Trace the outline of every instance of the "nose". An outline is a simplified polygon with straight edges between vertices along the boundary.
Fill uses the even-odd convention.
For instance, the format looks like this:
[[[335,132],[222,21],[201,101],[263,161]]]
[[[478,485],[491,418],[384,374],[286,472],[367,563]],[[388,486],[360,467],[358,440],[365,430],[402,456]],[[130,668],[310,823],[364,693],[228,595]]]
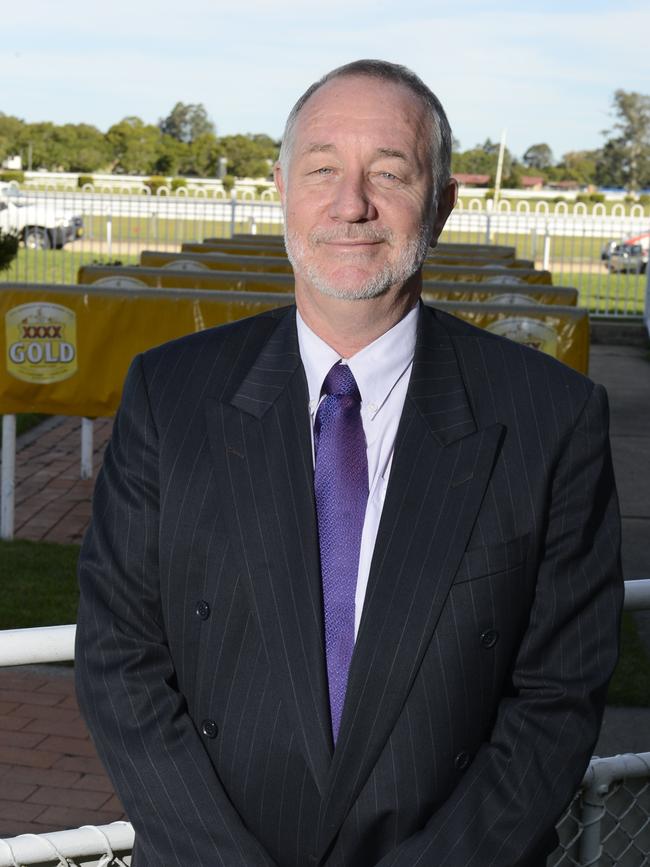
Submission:
[[[350,172],[342,175],[338,180],[335,186],[329,210],[330,219],[351,223],[373,220],[377,218],[377,211],[369,195],[365,179],[362,173],[354,173]]]

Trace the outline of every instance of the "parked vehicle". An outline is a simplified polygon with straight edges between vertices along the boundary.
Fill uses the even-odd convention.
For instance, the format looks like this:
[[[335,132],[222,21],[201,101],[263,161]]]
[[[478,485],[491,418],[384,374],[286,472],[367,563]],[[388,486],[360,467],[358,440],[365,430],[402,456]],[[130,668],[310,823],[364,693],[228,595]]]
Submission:
[[[60,248],[83,235],[83,219],[70,208],[57,202],[43,201],[29,196],[11,185],[0,185],[0,229],[5,232],[17,232],[26,247],[43,249],[52,248]]]
[[[648,249],[644,249],[640,243],[633,244],[625,243],[616,245],[609,258],[607,266],[610,273],[627,273],[631,272],[639,274],[645,272],[648,264]]]

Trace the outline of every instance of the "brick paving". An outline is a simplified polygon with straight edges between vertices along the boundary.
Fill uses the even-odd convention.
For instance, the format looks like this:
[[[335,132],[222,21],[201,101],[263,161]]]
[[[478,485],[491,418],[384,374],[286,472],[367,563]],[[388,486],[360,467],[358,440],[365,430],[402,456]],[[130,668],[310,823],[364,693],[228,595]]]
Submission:
[[[77,827],[84,824],[104,824],[125,818],[123,809],[97,756],[77,707],[71,670],[41,668],[40,672],[12,669],[0,670],[0,837],[10,837],[24,833],[39,833]]]
[[[41,433],[35,429],[19,439],[16,453],[15,538],[62,543],[80,543],[90,516],[90,501],[95,479],[81,480],[80,472],[81,419],[58,417],[46,422]],[[100,465],[104,450],[112,429],[112,419],[97,419],[94,424],[94,445],[93,462],[95,475]]]

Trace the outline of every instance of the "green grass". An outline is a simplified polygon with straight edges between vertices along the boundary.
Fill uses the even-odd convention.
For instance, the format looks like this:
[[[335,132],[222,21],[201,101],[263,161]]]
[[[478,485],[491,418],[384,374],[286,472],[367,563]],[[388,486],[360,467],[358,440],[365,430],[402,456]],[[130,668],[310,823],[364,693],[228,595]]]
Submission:
[[[20,282],[76,284],[79,266],[86,264],[91,264],[96,261],[104,263],[109,261],[108,257],[97,252],[84,251],[82,247],[73,246],[59,250],[28,250],[21,248],[16,259],[2,277],[2,282]],[[123,264],[137,264],[140,254],[131,254],[113,254],[110,258],[111,263],[118,260]]]
[[[0,608],[0,628],[5,629],[75,623],[76,619],[78,596],[76,577],[76,566],[79,550],[79,546],[25,541],[0,542],[0,585],[2,589],[2,604]]]
[[[621,655],[608,691],[608,704],[626,706],[650,707],[650,659],[640,639],[633,615],[628,612],[623,615],[621,637]]]
[[[0,585],[2,589],[2,605],[0,609],[0,629],[75,623],[78,597],[76,577],[76,566],[79,550],[79,546],[21,541],[0,542]],[[650,707],[650,659],[639,637],[633,614],[627,613],[623,615],[621,657],[608,692],[608,703],[613,705]]]

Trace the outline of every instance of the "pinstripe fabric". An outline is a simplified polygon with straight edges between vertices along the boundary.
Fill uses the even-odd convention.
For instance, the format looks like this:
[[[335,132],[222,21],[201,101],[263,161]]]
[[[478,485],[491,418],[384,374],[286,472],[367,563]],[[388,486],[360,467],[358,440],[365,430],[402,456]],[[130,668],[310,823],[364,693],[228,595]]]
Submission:
[[[381,867],[535,867],[554,846],[553,824],[576,788],[597,736],[607,680],[615,662],[621,593],[617,508],[607,441],[606,401],[602,389],[550,359],[423,307],[411,382],[398,434],[336,750],[330,735],[307,397],[291,309],[273,312],[156,348],[134,362],[96,492],[93,522],[81,553],[77,675],[80,702],[102,756],[136,828],[135,867],[230,865]]]

